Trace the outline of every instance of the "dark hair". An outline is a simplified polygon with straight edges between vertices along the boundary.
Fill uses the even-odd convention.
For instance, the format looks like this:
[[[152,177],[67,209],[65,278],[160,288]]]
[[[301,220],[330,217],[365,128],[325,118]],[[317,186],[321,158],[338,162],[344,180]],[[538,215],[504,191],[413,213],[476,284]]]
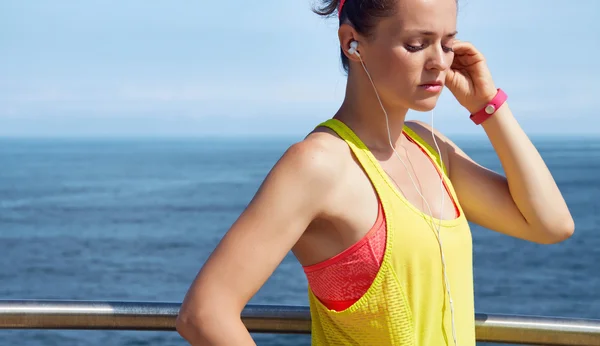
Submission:
[[[377,23],[377,19],[391,16],[395,13],[397,0],[346,0],[339,16],[339,21],[340,25],[347,21],[353,26],[358,33],[367,37],[372,36],[373,30]],[[312,10],[317,14],[328,17],[334,15],[338,15],[340,0],[320,0],[321,7]],[[345,71],[348,72],[348,59],[342,49],[341,54],[342,64]]]

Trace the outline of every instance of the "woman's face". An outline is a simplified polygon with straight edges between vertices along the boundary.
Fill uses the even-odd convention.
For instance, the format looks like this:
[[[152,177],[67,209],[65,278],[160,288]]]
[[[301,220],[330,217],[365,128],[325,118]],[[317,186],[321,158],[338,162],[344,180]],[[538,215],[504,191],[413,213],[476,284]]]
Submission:
[[[396,14],[379,20],[370,39],[361,44],[361,54],[378,90],[386,104],[396,107],[408,108],[420,111],[427,111],[433,109],[443,88],[446,72],[452,64],[454,55],[451,49],[456,30],[457,5],[455,0],[398,0]]]

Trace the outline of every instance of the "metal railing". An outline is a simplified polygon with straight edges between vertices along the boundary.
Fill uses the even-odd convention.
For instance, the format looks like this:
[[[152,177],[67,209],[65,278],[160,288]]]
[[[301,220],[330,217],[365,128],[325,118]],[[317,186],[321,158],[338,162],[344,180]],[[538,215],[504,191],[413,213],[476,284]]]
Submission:
[[[180,303],[122,302],[98,301],[23,300],[0,300],[0,329],[63,329],[86,330],[107,330],[174,331],[176,318],[180,307]],[[561,318],[508,315],[494,315],[477,313],[476,318],[476,333],[478,341],[516,344],[539,345],[576,345],[583,346],[600,345],[600,320],[571,319]],[[293,306],[259,305],[247,305],[242,314],[242,320],[251,333],[286,333],[307,334],[311,332],[309,307]]]

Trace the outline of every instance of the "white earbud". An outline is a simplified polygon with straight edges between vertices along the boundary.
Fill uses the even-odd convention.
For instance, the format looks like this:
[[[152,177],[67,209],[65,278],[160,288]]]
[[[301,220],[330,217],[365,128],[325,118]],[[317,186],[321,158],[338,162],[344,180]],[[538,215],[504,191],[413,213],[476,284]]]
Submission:
[[[357,50],[358,44],[358,42],[356,41],[352,41],[350,44],[350,49],[348,51],[349,54],[353,54],[359,57],[360,57],[360,55]]]

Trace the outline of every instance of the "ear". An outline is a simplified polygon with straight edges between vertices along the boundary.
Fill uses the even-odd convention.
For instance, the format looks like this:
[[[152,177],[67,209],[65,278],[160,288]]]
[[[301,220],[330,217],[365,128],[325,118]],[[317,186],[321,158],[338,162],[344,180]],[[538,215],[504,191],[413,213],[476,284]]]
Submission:
[[[360,54],[360,45],[361,39],[355,29],[350,25],[345,23],[341,25],[338,31],[338,36],[340,44],[346,57],[351,61],[359,62],[361,60],[357,56],[348,52],[350,48],[350,44],[353,40],[359,42],[359,46],[357,50]]]

